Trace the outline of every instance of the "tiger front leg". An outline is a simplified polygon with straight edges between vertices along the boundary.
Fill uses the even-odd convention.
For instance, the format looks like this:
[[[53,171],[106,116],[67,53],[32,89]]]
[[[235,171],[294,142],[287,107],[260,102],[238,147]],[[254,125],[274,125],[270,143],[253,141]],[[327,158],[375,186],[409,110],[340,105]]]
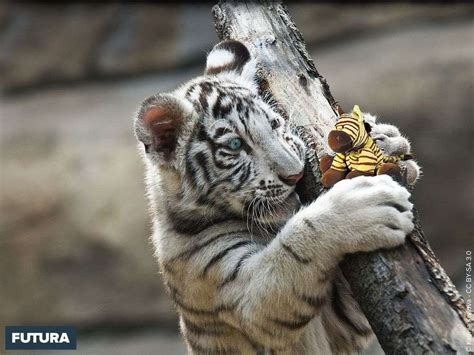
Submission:
[[[410,193],[387,176],[378,176],[373,178],[362,177],[342,181],[333,188],[320,196],[316,201],[301,209],[291,218],[269,244],[256,246],[250,251],[241,250],[254,244],[241,246],[238,256],[233,248],[216,262],[213,256],[207,257],[212,266],[205,277],[215,279],[218,305],[233,305],[230,310],[219,314],[220,320],[237,328],[247,336],[267,349],[281,349],[281,353],[302,354],[306,352],[292,351],[312,320],[321,321],[322,313],[326,308],[327,327],[321,335],[320,351],[309,351],[305,354],[327,354],[331,353],[324,344],[340,337],[340,333],[348,335],[343,346],[348,354],[359,351],[361,346],[372,333],[366,321],[357,322],[361,326],[357,329],[347,328],[347,320],[354,322],[360,318],[353,310],[352,303],[341,288],[336,289],[339,295],[330,292],[335,270],[345,254],[394,247],[403,243],[407,234],[413,230],[412,205],[409,200]],[[208,249],[214,251],[221,249],[213,246]],[[202,277],[198,277],[199,282],[206,282]],[[196,266],[189,270],[199,270]]]

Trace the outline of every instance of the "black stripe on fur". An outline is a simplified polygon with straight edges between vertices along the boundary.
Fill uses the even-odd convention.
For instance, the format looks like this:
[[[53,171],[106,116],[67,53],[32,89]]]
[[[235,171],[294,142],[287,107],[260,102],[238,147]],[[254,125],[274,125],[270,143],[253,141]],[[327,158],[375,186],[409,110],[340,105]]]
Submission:
[[[219,288],[221,288],[228,284],[236,279],[242,265],[244,261],[251,257],[256,252],[252,250],[244,254],[239,260],[233,270],[224,280],[219,286]]]
[[[298,262],[303,264],[307,264],[311,262],[312,260],[308,258],[305,258],[301,256],[297,253],[288,245],[284,243],[281,243],[282,246],[284,250],[285,250]]]
[[[245,64],[250,60],[250,53],[245,45],[238,41],[231,40],[221,42],[215,46],[209,55],[212,56],[214,51],[221,50],[226,51],[231,53],[234,57],[232,61],[219,66],[210,67],[206,68],[205,73],[207,75],[215,75],[223,72],[228,71],[234,70],[240,72]]]
[[[314,315],[296,315],[294,320],[288,320],[274,319],[276,318],[271,319],[272,322],[282,327],[286,328],[290,330],[297,330],[307,325],[314,317]]]
[[[243,240],[245,241],[240,241],[228,247],[221,251],[212,258],[206,265],[203,271],[203,275],[204,277],[212,266],[213,266],[221,260],[231,251],[247,245],[253,244],[254,242],[250,240]]]

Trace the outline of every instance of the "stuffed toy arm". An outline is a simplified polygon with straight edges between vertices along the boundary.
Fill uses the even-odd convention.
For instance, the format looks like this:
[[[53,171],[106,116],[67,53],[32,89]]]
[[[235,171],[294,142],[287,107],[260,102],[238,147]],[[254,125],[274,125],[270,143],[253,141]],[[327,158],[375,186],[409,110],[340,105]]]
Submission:
[[[398,128],[394,125],[379,123],[376,122],[376,116],[372,115],[369,113],[363,113],[364,119],[371,127],[370,135],[384,154],[388,155],[397,156],[407,155],[411,154],[411,146],[409,140],[401,134]],[[421,168],[414,159],[398,161],[398,165],[406,172],[406,179],[409,186],[413,186],[421,176]]]

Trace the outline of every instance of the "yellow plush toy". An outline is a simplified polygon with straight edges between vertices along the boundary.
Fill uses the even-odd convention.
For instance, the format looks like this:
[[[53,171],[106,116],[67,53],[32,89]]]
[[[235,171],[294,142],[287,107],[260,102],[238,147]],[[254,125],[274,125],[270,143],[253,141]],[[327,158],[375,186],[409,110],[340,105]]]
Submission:
[[[365,175],[370,176],[382,174],[389,174],[397,180],[402,182],[402,173],[400,168],[396,163],[401,160],[411,159],[411,156],[406,155],[400,156],[390,156],[384,155],[369,134],[370,130],[370,125],[366,124],[363,119],[363,115],[358,105],[355,105],[351,114],[342,113],[335,126],[335,129],[331,131],[328,137],[329,147],[337,154],[333,157],[329,155],[323,156],[320,163],[321,170],[323,174],[321,181],[324,186],[329,188],[342,179]]]

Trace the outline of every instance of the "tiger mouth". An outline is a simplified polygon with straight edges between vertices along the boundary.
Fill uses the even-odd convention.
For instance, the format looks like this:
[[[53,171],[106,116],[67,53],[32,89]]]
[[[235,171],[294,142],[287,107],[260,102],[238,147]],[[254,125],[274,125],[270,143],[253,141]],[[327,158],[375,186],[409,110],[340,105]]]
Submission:
[[[296,205],[300,205],[300,200],[298,195],[293,188],[293,190],[285,191],[277,194],[267,195],[254,195],[254,198],[246,202],[245,204],[248,208],[261,209],[267,212],[271,211],[277,214],[281,212],[292,208]]]
[[[269,203],[273,205],[283,204],[295,193],[294,189],[293,191],[287,191],[289,190],[285,191],[284,191],[277,193],[264,194],[260,195],[258,199],[262,201],[262,202]]]
[[[274,223],[278,224],[285,221],[289,218],[301,207],[301,203],[299,197],[295,191],[291,191],[286,198],[282,199],[269,199],[263,200],[255,206],[256,210],[252,216],[254,220],[259,220],[260,222],[274,224]]]
[[[271,201],[279,201],[283,203],[292,198],[298,195],[296,193],[293,189],[293,191],[288,191],[280,194],[276,196],[270,196],[269,199]],[[284,198],[282,199],[280,198],[284,196]]]

